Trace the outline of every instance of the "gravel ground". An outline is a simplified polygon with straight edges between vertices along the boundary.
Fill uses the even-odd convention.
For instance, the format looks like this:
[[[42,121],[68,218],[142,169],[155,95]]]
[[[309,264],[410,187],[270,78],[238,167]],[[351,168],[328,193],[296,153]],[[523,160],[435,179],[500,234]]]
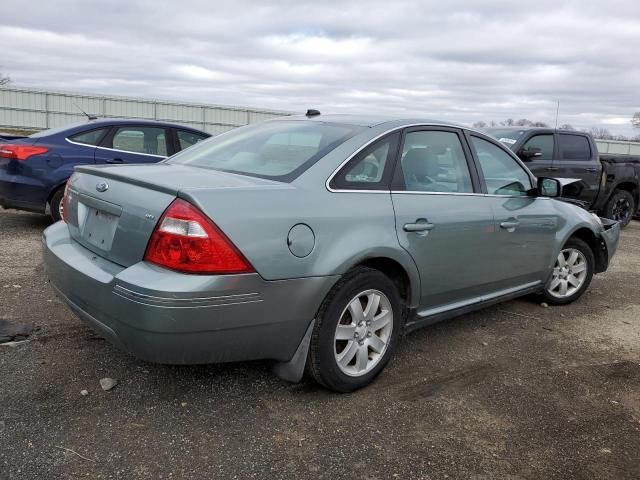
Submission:
[[[39,236],[48,223],[42,216],[0,210],[0,319],[35,327],[29,342],[12,347],[0,346],[0,480],[73,478],[144,479],[230,478],[423,479],[640,479],[640,222],[634,222],[623,233],[619,254],[608,272],[595,278],[587,295],[571,306],[544,308],[531,299],[512,301],[415,332],[404,339],[395,360],[372,386],[350,395],[329,394],[307,379],[299,384],[287,384],[272,376],[265,362],[191,367],[176,367],[147,364],[112,347],[85,327],[55,298],[44,277]],[[98,381],[105,376],[120,381],[114,389],[103,392]]]

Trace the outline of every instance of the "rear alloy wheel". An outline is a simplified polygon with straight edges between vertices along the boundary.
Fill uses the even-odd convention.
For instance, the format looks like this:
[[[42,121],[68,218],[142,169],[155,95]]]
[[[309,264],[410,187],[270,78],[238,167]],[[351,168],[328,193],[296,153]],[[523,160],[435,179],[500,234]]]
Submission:
[[[395,349],[399,335],[402,308],[399,294],[393,282],[381,272],[373,269],[363,267],[354,270],[346,275],[332,290],[323,303],[316,319],[309,352],[308,367],[315,379],[324,386],[339,392],[349,392],[368,385],[384,368],[389,361]]]
[[[605,217],[620,223],[620,227],[623,228],[628,225],[635,213],[636,207],[636,203],[632,194],[625,190],[616,190],[607,204],[604,215]]]
[[[50,215],[54,222],[57,222],[63,219],[63,213],[64,205],[63,200],[65,187],[63,186],[55,192],[51,198],[50,203]]]
[[[545,286],[544,295],[547,302],[558,305],[568,304],[579,298],[589,286],[594,272],[595,258],[591,249],[587,243],[577,238],[573,238],[568,240],[563,248],[558,255],[555,263],[551,277]]]

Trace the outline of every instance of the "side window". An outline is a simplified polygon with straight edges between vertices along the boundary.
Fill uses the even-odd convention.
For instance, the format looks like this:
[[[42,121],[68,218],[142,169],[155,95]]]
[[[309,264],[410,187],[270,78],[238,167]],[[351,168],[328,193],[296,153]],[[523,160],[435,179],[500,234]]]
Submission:
[[[133,127],[119,127],[113,137],[111,148],[130,152],[161,156],[167,156],[166,135],[165,128],[151,127]]]
[[[584,136],[565,134],[560,134],[559,138],[560,160],[591,160],[591,151],[588,139]]]
[[[537,135],[528,140],[523,146],[522,149],[524,151],[530,150],[537,149],[541,152],[541,156],[536,157],[532,157],[532,160],[552,160],[554,152],[554,134],[544,134],[542,135]]]
[[[443,192],[472,193],[473,189],[470,173],[462,145],[458,135],[452,132],[431,130],[427,131],[414,131],[406,134],[402,152],[401,164],[406,191]]]
[[[199,142],[208,138],[208,136],[202,134],[198,134],[194,132],[182,130],[178,130],[176,131],[179,143],[179,150],[183,150]]]
[[[100,129],[90,130],[90,131],[78,133],[68,138],[74,142],[92,146],[98,145],[106,133],[110,129],[106,128],[102,128]]]
[[[370,190],[375,189],[388,189],[389,180],[391,175],[391,161],[396,150],[400,135],[399,133],[394,133],[379,140],[370,145],[357,154],[331,181],[330,186],[336,189]]]
[[[532,188],[530,177],[526,171],[519,165],[517,161],[501,148],[490,142],[475,136],[471,136],[472,143],[485,180],[488,193],[497,195],[526,196],[528,191]]]

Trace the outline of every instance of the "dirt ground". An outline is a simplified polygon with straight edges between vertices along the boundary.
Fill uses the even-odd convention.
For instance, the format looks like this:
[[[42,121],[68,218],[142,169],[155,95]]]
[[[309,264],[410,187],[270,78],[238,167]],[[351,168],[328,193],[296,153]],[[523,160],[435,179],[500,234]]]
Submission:
[[[640,479],[640,222],[635,221],[623,233],[620,249],[608,273],[596,277],[584,298],[570,306],[545,308],[530,299],[512,301],[415,332],[404,339],[395,360],[372,386],[348,396],[329,393],[306,378],[301,384],[288,384],[271,375],[267,362],[191,367],[149,365],[112,347],[85,327],[56,299],[46,281],[41,260],[40,234],[49,222],[41,216],[0,210],[0,321],[36,327],[28,342],[0,348],[0,480],[76,478],[123,479],[253,479],[414,479]],[[115,378],[120,382],[112,391],[103,391],[98,382],[103,377]]]

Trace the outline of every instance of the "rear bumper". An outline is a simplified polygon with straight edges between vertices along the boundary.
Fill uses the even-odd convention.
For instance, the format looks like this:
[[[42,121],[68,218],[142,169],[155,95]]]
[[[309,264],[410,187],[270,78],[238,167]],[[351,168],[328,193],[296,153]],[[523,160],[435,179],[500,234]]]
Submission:
[[[47,191],[41,183],[30,177],[25,176],[18,173],[11,173],[11,166],[6,159],[0,159],[0,206],[4,208],[12,208],[22,210],[26,210],[41,213],[45,211],[47,199]]]
[[[147,361],[172,364],[195,364],[260,359],[289,360],[294,354],[322,300],[338,277],[316,277],[267,282],[257,274],[213,276],[187,275],[167,270],[143,262],[124,268],[97,256],[70,238],[66,224],[59,222],[46,229],[43,235],[45,265],[51,284],[59,295],[82,320],[115,345]]]

